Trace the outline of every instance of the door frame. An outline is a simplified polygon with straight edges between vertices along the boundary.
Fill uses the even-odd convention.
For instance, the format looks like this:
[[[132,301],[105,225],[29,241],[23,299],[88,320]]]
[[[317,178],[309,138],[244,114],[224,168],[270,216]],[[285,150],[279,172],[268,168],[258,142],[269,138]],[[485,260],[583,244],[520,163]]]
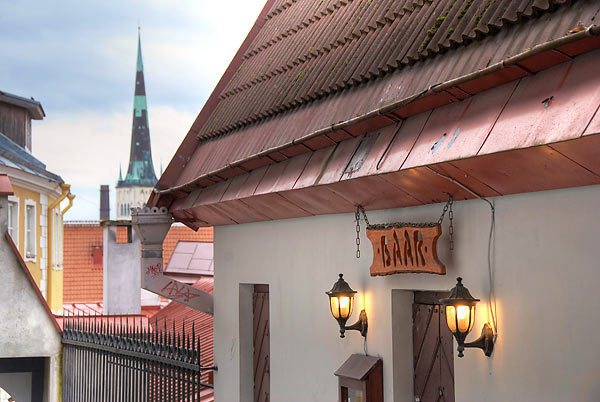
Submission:
[[[43,402],[44,391],[45,357],[29,357],[27,358],[0,358],[0,373],[32,373],[31,388],[31,402]]]

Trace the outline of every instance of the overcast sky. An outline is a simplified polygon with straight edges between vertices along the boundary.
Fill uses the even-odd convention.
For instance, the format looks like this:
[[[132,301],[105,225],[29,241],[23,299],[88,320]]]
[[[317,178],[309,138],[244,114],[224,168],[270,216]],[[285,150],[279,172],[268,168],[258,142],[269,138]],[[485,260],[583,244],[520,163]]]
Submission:
[[[203,0],[140,0],[100,1],[62,0],[50,1],[0,0],[0,90],[39,100],[46,113],[45,120],[33,122],[33,154],[72,186],[72,191],[77,197],[72,208],[64,218],[68,220],[98,220],[99,184],[109,184],[111,188],[111,214],[114,214],[114,187],[118,178],[120,164],[125,174],[129,158],[137,43],[137,23],[141,24],[142,47],[153,157],[157,176],[162,165],[166,166],[262,9],[266,0],[231,0],[226,2]]]

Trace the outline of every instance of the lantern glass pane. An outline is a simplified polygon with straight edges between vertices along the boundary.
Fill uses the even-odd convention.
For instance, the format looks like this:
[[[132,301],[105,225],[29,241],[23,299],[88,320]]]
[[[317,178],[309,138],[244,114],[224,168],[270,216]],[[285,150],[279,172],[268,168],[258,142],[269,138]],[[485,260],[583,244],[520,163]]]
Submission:
[[[456,324],[455,307],[451,305],[447,305],[446,308],[446,317],[447,325],[450,330],[452,333],[456,333]]]
[[[353,297],[343,296],[339,297],[331,297],[330,300],[331,306],[331,310],[333,315],[336,319],[340,318],[347,319],[352,314],[353,304]]]
[[[447,324],[451,332],[456,333],[461,333],[465,334],[470,332],[474,326],[475,312],[475,306],[471,306],[461,305],[457,306],[448,305],[446,308],[446,318]]]
[[[475,305],[471,306],[470,307],[471,311],[470,318],[470,324],[467,332],[470,332],[472,329],[474,325],[475,317]]]
[[[467,333],[469,329],[470,325],[470,320],[469,307],[464,305],[460,305],[456,307],[457,309],[457,315],[458,321],[457,323],[458,327],[458,331],[461,333]]]

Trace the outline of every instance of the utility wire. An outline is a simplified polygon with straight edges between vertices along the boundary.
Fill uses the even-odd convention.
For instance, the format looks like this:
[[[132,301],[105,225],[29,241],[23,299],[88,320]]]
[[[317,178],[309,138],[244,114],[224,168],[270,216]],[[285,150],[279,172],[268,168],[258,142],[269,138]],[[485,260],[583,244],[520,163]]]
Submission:
[[[496,299],[494,289],[494,272],[492,262],[492,244],[495,232],[495,207],[493,203],[486,198],[481,196],[463,184],[451,177],[437,171],[428,166],[425,166],[429,171],[455,184],[479,199],[484,201],[489,205],[491,212],[491,217],[490,230],[488,240],[487,260],[488,268],[489,290],[489,309],[492,320],[492,324],[494,328],[494,342],[496,341],[498,336]]]

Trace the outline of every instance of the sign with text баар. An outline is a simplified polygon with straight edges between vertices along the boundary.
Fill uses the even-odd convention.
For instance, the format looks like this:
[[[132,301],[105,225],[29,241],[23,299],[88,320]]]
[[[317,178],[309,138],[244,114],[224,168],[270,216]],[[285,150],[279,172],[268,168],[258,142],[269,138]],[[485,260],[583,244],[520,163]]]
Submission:
[[[436,246],[437,240],[441,234],[441,225],[426,227],[407,226],[403,227],[394,227],[379,229],[367,229],[367,235],[373,246],[373,262],[370,268],[370,276],[381,276],[399,273],[432,273],[442,275],[446,273],[445,266],[438,260]]]

